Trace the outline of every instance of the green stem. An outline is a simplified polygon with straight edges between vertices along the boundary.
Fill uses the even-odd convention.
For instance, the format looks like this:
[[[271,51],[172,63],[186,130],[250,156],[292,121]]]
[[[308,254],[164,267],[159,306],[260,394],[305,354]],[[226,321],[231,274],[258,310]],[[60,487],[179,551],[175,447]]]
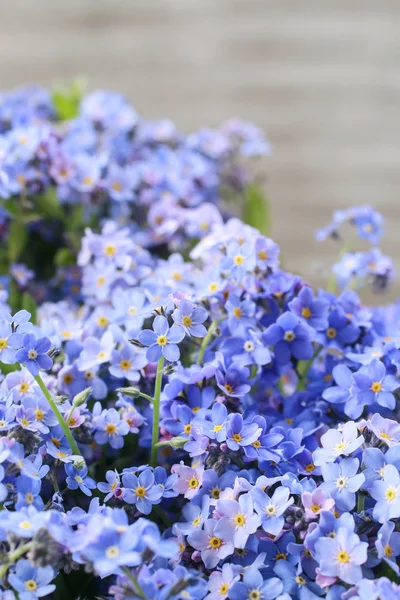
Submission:
[[[219,324],[222,319],[216,319],[212,321],[212,322],[205,337],[204,337],[200,347],[197,360],[197,364],[201,364],[203,361],[204,355],[207,347],[215,331]]]
[[[0,566],[0,581],[4,577],[9,567],[13,565],[18,559],[21,556],[30,550],[33,546],[33,542],[29,542],[20,546],[14,551],[9,554],[7,562]]]
[[[138,395],[138,396],[143,398],[149,401],[149,402],[153,403],[153,401],[154,401],[152,397],[147,394],[146,394],[142,392],[141,391]]]
[[[152,441],[150,463],[154,468],[157,464],[157,453],[158,451],[157,444],[159,440],[159,427],[160,405],[160,401],[162,382],[164,362],[164,355],[159,360],[157,365],[157,369],[153,402],[153,416],[152,437]]]
[[[39,374],[34,377],[46,399],[66,437],[73,453],[74,454],[81,456],[81,453],[71,431],[68,426],[63,417],[59,411],[51,395],[41,377]]]
[[[122,570],[128,579],[132,584],[136,593],[141,600],[147,600],[145,595],[137,579],[130,570],[126,567],[122,567]]]
[[[307,361],[306,362],[303,370],[297,385],[297,391],[301,391],[305,389],[307,376],[311,367],[323,348],[323,346],[318,346],[315,350],[313,356]]]
[[[360,514],[364,510],[365,496],[362,492],[359,491],[358,495],[357,504],[357,513]]]

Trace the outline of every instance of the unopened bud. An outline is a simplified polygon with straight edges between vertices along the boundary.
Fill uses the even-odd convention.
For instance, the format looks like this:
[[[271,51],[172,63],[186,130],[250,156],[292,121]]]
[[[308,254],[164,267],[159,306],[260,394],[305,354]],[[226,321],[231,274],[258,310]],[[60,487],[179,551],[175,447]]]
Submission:
[[[86,467],[86,463],[84,458],[82,457],[78,457],[73,461],[73,465],[77,470],[81,470],[85,468]]]
[[[117,388],[116,392],[122,393],[126,395],[131,397],[136,398],[140,396],[140,392],[137,388],[133,387],[125,387],[123,388]]]
[[[84,404],[93,390],[90,386],[82,391],[75,395],[75,396],[72,403],[74,407],[78,407]]]

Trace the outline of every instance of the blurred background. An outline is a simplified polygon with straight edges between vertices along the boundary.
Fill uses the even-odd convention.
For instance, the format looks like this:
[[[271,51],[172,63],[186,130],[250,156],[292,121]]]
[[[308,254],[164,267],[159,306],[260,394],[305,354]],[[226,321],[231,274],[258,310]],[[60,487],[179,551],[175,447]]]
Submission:
[[[388,225],[382,248],[398,262],[400,255],[398,243],[400,172],[400,121],[398,117],[400,94],[400,5],[397,0],[129,0],[14,0],[2,3],[0,17],[0,82],[2,91],[31,81],[49,86],[81,76],[86,79],[89,88],[112,88],[127,95],[138,111],[148,118],[169,117],[185,132],[204,126],[213,126],[232,116],[251,121],[264,129],[273,147],[273,153],[260,167],[266,177],[266,187],[273,215],[273,238],[281,245],[286,267],[303,274],[316,284],[323,280],[339,249],[333,242],[316,243],[313,230],[328,223],[333,209],[368,203],[382,211]]]

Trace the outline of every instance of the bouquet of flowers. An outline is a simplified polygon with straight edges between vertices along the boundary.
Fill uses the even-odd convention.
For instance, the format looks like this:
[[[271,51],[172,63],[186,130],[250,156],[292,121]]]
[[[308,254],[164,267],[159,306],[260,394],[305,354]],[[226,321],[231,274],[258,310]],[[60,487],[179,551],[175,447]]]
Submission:
[[[356,291],[369,282],[381,292],[394,277],[393,262],[378,249],[384,218],[367,205],[335,212],[333,222],[316,236],[339,238],[346,222],[371,248],[342,252],[325,291],[280,268],[278,245],[264,235],[267,217],[261,195],[246,162],[248,156],[267,152],[268,144],[256,127],[232,120],[217,130],[182,136],[169,121],[146,124],[120,95],[98,92],[76,101],[75,95],[52,97],[41,89],[6,94],[0,101],[3,289],[0,298],[0,599],[11,600],[98,598],[116,600],[314,600],[399,599],[400,513],[400,334],[398,305],[367,308]]]

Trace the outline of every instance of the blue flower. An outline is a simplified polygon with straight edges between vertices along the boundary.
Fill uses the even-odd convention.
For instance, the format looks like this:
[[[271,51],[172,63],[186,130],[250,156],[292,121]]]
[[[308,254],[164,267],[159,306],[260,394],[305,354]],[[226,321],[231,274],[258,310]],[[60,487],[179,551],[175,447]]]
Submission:
[[[111,354],[111,364],[109,368],[110,373],[115,377],[121,378],[125,378],[129,381],[135,383],[139,381],[140,377],[140,370],[146,366],[147,360],[142,350],[139,350],[130,344],[126,344],[119,350],[113,350]]]
[[[354,533],[343,527],[338,529],[337,533],[335,537],[330,537],[322,538],[317,541],[315,546],[321,574],[327,577],[338,577],[344,582],[350,584],[356,584],[362,577],[362,572],[361,565],[367,561],[367,553],[368,543],[360,541],[360,538]]]
[[[132,473],[123,473],[122,480],[124,488],[124,501],[130,504],[134,504],[139,511],[143,514],[150,514],[153,504],[159,504],[163,495],[163,489],[155,483],[154,475],[148,468],[140,473],[138,477]]]
[[[68,463],[63,466],[67,475],[66,481],[68,489],[74,490],[79,489],[87,496],[92,496],[91,490],[96,488],[96,482],[91,478],[87,476],[88,471],[87,467],[79,468],[75,467],[73,463]]]
[[[242,581],[235,583],[230,592],[229,595],[230,600],[273,600],[282,594],[283,590],[283,585],[281,580],[276,577],[271,577],[265,581],[260,572],[254,568],[248,568],[245,572]]]
[[[318,339],[321,344],[340,349],[347,345],[353,344],[358,338],[360,334],[360,329],[356,325],[355,326],[340,307],[336,307],[328,314],[328,326],[323,333],[318,335]]]
[[[29,333],[24,335],[23,340],[23,347],[16,352],[15,358],[17,362],[24,363],[29,372],[34,376],[38,375],[40,369],[49,370],[51,369],[53,362],[47,353],[50,349],[51,343],[48,338],[44,337],[37,339],[34,334]]]
[[[252,490],[252,495],[255,509],[261,518],[261,524],[264,531],[275,536],[278,536],[282,530],[284,525],[284,518],[283,516],[287,508],[292,505],[294,501],[293,498],[289,498],[290,491],[287,487],[280,486],[276,489],[271,497],[266,494],[263,490],[257,487]]]
[[[220,517],[215,528],[215,534],[225,539],[233,533],[233,542],[236,548],[244,548],[250,535],[256,532],[261,522],[260,516],[254,513],[253,502],[249,493],[240,495],[238,500],[222,499],[218,501],[216,509]]]
[[[184,299],[179,302],[178,308],[172,313],[172,317],[175,323],[183,329],[187,335],[201,338],[206,335],[207,331],[205,327],[202,323],[207,319],[208,315],[207,311],[201,307],[196,307],[188,300]]]
[[[231,450],[236,451],[240,448],[251,444],[258,439],[262,431],[262,430],[257,423],[248,423],[244,422],[242,415],[238,413],[235,413],[230,416],[227,429],[227,437],[226,441],[227,445]]]
[[[149,347],[146,354],[147,358],[150,362],[157,362],[163,355],[169,362],[176,362],[180,356],[179,348],[177,344],[183,340],[185,333],[182,327],[175,325],[170,328],[165,317],[158,315],[153,322],[153,331],[146,329],[139,333],[138,338],[139,342]]]
[[[12,327],[10,323],[6,321],[0,321],[0,361],[6,364],[14,364],[16,361],[16,352],[23,344],[23,335],[19,333],[13,333]]]
[[[124,444],[123,436],[127,435],[129,432],[129,425],[125,420],[121,419],[120,415],[116,409],[111,408],[109,409],[104,409],[101,413],[101,415],[93,419],[93,426],[95,430],[95,439],[98,444],[104,444],[109,443],[112,448],[117,449],[122,448]]]
[[[382,480],[375,480],[369,488],[370,494],[376,501],[373,511],[373,518],[382,524],[389,519],[396,519],[400,517],[400,476],[398,470],[393,464],[384,466]]]
[[[395,526],[394,522],[388,521],[383,524],[379,531],[375,544],[378,554],[378,558],[382,559],[393,569],[397,576],[399,576],[400,570],[395,559],[400,555],[400,533],[394,532]]]
[[[188,543],[201,553],[201,558],[204,564],[207,569],[214,569],[221,560],[234,553],[233,533],[229,532],[227,537],[222,538],[217,535],[215,531],[218,521],[211,519],[204,522],[204,529],[197,529],[188,536]]]
[[[361,487],[365,480],[363,473],[357,474],[360,462],[355,458],[342,459],[340,463],[326,464],[322,466],[321,470],[324,481],[321,485],[322,489],[327,491],[334,500],[337,508],[342,511],[349,511],[354,508],[356,500],[355,492]]]
[[[290,312],[286,312],[277,319],[276,323],[270,325],[264,334],[264,342],[274,347],[275,360],[280,364],[287,364],[290,360],[292,356],[299,360],[307,360],[311,358],[313,354],[313,347],[312,343],[313,337],[313,330],[309,327],[301,322],[299,318]]]
[[[392,392],[400,386],[399,380],[392,375],[388,375],[384,364],[379,359],[375,359],[366,366],[361,368],[358,372],[354,374],[354,380],[359,390],[358,395],[359,400],[364,404],[369,405],[376,402],[381,406],[393,410],[395,406],[395,398]]]
[[[289,309],[296,315],[303,320],[310,326],[317,331],[320,331],[326,329],[328,325],[328,319],[327,319],[329,307],[329,304],[323,297],[315,299],[312,290],[309,286],[304,286],[300,291],[297,297],[288,304]]]
[[[46,596],[55,590],[55,585],[49,583],[55,578],[55,572],[51,566],[39,567],[33,567],[29,560],[24,559],[17,562],[15,573],[10,574],[8,578],[9,584],[18,592],[20,600],[36,600],[37,598]]]
[[[92,539],[88,545],[83,549],[82,553],[88,561],[92,562],[95,570],[102,578],[118,572],[120,566],[138,566],[142,561],[140,554],[136,549],[139,543],[139,535],[133,526],[128,527],[124,524],[120,533],[116,528],[107,528],[99,529],[97,539]]]

